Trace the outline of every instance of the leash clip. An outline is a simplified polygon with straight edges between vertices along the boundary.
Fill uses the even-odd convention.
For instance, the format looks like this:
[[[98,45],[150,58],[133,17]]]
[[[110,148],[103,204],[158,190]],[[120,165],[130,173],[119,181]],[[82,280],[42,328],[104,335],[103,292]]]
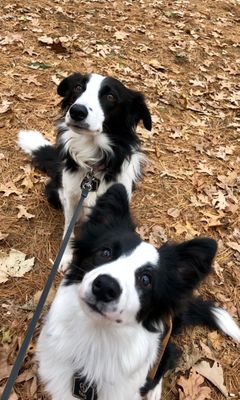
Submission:
[[[81,183],[81,188],[82,190],[86,190],[88,192],[93,191],[97,191],[100,183],[100,180],[94,176],[93,172],[91,171],[87,173],[87,174],[83,179]]]

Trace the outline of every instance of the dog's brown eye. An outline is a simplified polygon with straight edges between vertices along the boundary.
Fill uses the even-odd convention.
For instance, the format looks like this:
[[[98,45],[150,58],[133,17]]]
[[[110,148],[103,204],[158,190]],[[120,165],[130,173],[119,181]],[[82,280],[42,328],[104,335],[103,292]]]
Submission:
[[[111,249],[107,248],[105,248],[101,250],[100,253],[101,257],[105,258],[106,259],[110,259],[112,257],[112,253]]]
[[[79,84],[75,86],[74,91],[78,93],[79,92],[81,91],[83,87],[81,86],[83,85]]]
[[[108,94],[107,96],[107,100],[110,102],[115,102],[116,99],[115,98],[113,94]]]
[[[146,288],[151,288],[152,286],[152,278],[150,274],[144,273],[139,277],[139,282],[141,286],[141,287]]]

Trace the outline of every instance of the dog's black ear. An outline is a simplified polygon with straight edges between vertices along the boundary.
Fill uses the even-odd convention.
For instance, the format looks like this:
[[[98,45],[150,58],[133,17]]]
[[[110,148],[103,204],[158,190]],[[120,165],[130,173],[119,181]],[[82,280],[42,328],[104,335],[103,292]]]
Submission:
[[[95,225],[100,224],[108,226],[116,226],[119,222],[124,220],[134,229],[135,227],[132,221],[130,212],[128,195],[124,185],[120,184],[113,184],[106,192],[106,193],[99,197],[89,217],[89,222]]]
[[[150,112],[146,104],[144,97],[141,93],[136,92],[136,95],[134,105],[134,112],[136,116],[136,123],[137,125],[141,119],[143,122],[144,127],[148,130],[151,131],[152,127],[152,121]]]
[[[62,97],[64,97],[68,96],[68,95],[74,87],[75,86],[82,81],[83,75],[79,73],[74,73],[67,77],[62,80],[58,86],[57,91],[58,95]]]
[[[176,277],[178,281],[177,284],[182,290],[195,288],[201,280],[205,278],[211,271],[211,266],[217,250],[217,244],[215,240],[208,238],[197,238],[177,245],[171,244],[167,244],[160,248],[160,261],[161,259],[161,252],[164,257],[166,269],[168,267],[168,263],[172,271],[171,271]],[[175,279],[173,274],[172,277]]]

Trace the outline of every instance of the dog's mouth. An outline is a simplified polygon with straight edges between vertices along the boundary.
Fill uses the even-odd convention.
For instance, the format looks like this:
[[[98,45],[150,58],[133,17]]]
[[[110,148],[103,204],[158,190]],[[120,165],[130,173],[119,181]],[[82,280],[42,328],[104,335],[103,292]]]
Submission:
[[[101,133],[101,131],[100,129],[96,130],[91,130],[88,123],[80,122],[69,121],[67,122],[66,123],[67,127],[71,129],[74,132],[78,134],[86,134],[91,136],[95,136],[100,133]]]
[[[102,315],[103,317],[104,315],[104,314],[96,304],[90,303],[86,301],[85,300],[85,304],[92,310]]]
[[[66,125],[73,130],[76,131],[82,132],[83,131],[90,131],[89,126],[87,123],[82,122],[80,123],[74,122],[70,121],[72,122],[67,122],[67,124]]]

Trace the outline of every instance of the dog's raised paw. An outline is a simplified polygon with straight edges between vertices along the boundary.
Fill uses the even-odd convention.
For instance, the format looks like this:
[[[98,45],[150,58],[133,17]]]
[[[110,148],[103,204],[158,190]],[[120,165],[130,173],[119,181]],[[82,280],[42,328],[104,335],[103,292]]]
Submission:
[[[162,379],[156,387],[155,385],[155,388],[149,391],[146,397],[147,400],[159,400],[161,399],[162,389]]]

